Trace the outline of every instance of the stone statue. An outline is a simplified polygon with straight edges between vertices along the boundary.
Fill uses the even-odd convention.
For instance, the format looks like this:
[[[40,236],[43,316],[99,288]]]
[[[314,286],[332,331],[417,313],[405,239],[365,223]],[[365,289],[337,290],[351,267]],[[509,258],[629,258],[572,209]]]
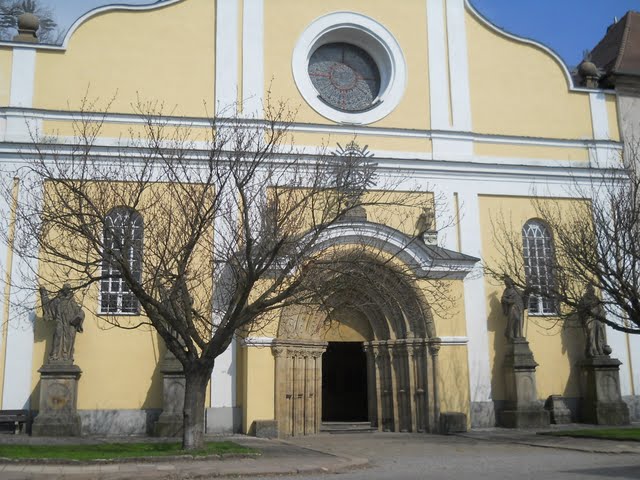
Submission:
[[[420,239],[424,239],[425,235],[433,231],[434,227],[434,213],[432,207],[424,207],[418,218],[416,222],[415,228],[415,232],[414,236]]]
[[[524,318],[524,313],[527,303],[527,297],[526,293],[519,290],[515,285],[513,281],[509,276],[505,276],[504,281],[505,287],[501,301],[503,312],[507,317],[507,325],[505,335],[510,341],[524,338],[523,330]]]
[[[600,319],[605,317],[605,311],[600,301],[596,295],[593,285],[587,285],[586,292],[580,300],[578,306],[578,314],[583,326],[586,337],[586,356],[590,358],[603,355],[609,355],[612,350],[606,343],[605,324]]]
[[[40,292],[45,321],[55,321],[56,324],[51,348],[48,359],[49,363],[53,362],[60,363],[73,363],[73,353],[76,333],[82,333],[83,329],[84,313],[80,305],[75,301],[70,284],[64,284],[63,288],[54,298],[50,298],[47,290],[43,287],[40,288]]]

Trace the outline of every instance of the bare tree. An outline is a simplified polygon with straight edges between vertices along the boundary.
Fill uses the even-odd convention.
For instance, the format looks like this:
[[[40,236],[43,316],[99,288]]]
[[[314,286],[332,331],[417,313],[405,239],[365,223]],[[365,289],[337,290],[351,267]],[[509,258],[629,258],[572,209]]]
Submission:
[[[497,258],[487,260],[485,267],[489,274],[498,279],[508,275],[522,288],[533,288],[533,294],[545,297],[556,304],[558,311],[557,320],[570,320],[581,313],[581,301],[589,284],[599,292],[599,308],[593,310],[601,312],[597,319],[619,331],[640,335],[640,173],[638,167],[637,149],[631,149],[625,169],[592,169],[587,178],[570,177],[566,198],[556,199],[534,195],[533,201],[538,217],[548,225],[552,234],[551,275],[542,290],[534,290],[539,282],[534,271],[526,272],[521,226],[514,225],[510,217],[503,212],[494,217],[494,241],[499,253]]]
[[[0,0],[0,38],[3,40],[12,40],[17,31],[18,25],[18,17],[25,13],[30,13],[38,17],[40,21],[40,27],[37,33],[39,43],[54,44],[60,43],[61,33],[56,22],[54,12],[52,8],[44,5],[37,0]]]
[[[266,104],[264,121],[220,117],[188,127],[163,112],[161,104],[138,102],[135,120],[139,127],[118,149],[99,145],[107,112],[85,100],[74,126],[75,140],[33,134],[33,142],[23,152],[23,164],[4,178],[19,177],[21,193],[16,222],[14,248],[21,257],[39,259],[35,282],[59,289],[65,281],[100,306],[101,320],[122,328],[153,327],[183,367],[186,380],[183,447],[188,450],[203,446],[205,392],[217,356],[227,349],[236,332],[257,329],[273,319],[278,310],[295,303],[314,304],[322,307],[333,279],[363,281],[362,274],[353,274],[359,261],[390,265],[410,286],[415,273],[372,243],[351,241],[349,245],[326,242],[334,227],[347,220],[357,221],[367,208],[403,208],[410,223],[425,206],[425,194],[402,192],[380,179],[376,164],[365,149],[354,142],[332,154],[297,152],[290,132],[294,115],[282,104]],[[431,288],[436,305],[451,302],[445,282],[430,281],[425,288]],[[8,184],[4,195],[12,195]]]

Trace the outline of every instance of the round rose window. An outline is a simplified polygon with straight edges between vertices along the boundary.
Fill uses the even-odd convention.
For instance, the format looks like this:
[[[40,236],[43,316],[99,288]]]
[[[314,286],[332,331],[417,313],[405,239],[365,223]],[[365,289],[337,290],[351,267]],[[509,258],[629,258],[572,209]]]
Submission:
[[[345,43],[331,43],[320,46],[311,56],[308,67],[309,76],[313,85],[324,102],[334,108],[348,112],[354,112],[365,111],[374,105],[380,92],[380,73],[376,64],[370,55],[362,49],[353,45]]]

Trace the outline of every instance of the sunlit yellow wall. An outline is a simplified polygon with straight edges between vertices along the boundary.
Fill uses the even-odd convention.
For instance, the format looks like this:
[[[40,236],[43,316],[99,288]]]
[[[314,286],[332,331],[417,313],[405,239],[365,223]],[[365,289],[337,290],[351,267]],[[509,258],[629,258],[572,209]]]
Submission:
[[[570,92],[566,77],[560,66],[550,55],[535,47],[502,36],[485,26],[471,14],[467,12],[466,17],[469,51],[469,68],[473,126],[475,132],[538,137],[561,138],[593,138],[588,94]]]
[[[163,8],[138,12],[112,11],[97,15],[81,25],[71,38],[66,52],[38,50],[37,56],[34,107],[50,109],[76,109],[84,95],[106,101],[116,95],[110,110],[116,112],[129,112],[137,97],[165,102],[170,109],[176,106],[175,114],[205,116],[204,100],[213,109],[214,88],[215,32],[215,2],[208,0],[189,0]]]
[[[426,2],[422,0],[402,0],[401,4],[382,0],[325,0],[321,1],[301,0],[293,2],[286,0],[267,0],[265,4],[265,79],[267,88],[271,88],[272,98],[289,100],[294,105],[300,105],[298,120],[303,122],[324,123],[331,123],[308,106],[298,91],[293,77],[291,65],[293,50],[301,34],[318,17],[333,12],[350,11],[360,13],[372,18],[386,27],[397,39],[404,55],[408,71],[408,82],[404,96],[398,107],[389,115],[374,125],[383,127],[429,128],[429,92],[427,63],[428,59],[425,27],[426,23]]]
[[[618,119],[617,103],[615,95],[608,95],[606,98],[606,105],[608,114],[609,126],[609,131],[610,139],[616,141],[621,141]]]
[[[541,400],[553,394],[571,397],[579,396],[579,373],[578,362],[584,358],[584,340],[582,331],[577,328],[563,328],[554,317],[525,316],[525,332],[535,359],[539,363],[536,376],[538,395]],[[480,196],[480,214],[482,229],[482,248],[484,260],[488,265],[495,265],[499,260],[499,254],[494,241],[495,220],[501,217],[519,233],[526,220],[538,217],[531,198],[517,197]],[[506,319],[502,312],[501,301],[504,285],[487,276],[485,284],[487,296],[487,303],[490,365],[492,374],[492,395],[495,400],[504,399],[503,362],[507,341],[505,335]],[[569,202],[569,200],[554,200],[562,202]]]
[[[464,306],[463,283],[461,280],[437,280],[426,286],[421,282],[423,292],[431,307],[433,317],[437,336],[466,336],[466,323],[464,311]]]
[[[467,414],[467,419],[471,418],[469,410],[470,406],[469,383],[467,356],[467,348],[464,346],[442,346],[438,356],[438,384],[439,388],[441,412],[461,412]]]
[[[243,413],[243,432],[248,433],[256,420],[273,420],[275,415],[274,400],[275,363],[271,348],[267,347],[241,347],[243,376],[245,380],[242,399]]]
[[[166,350],[162,341],[151,326],[145,325],[130,329],[148,321],[143,315],[123,316],[99,315],[99,284],[94,284],[86,290],[76,292],[75,298],[82,305],[85,315],[84,332],[76,336],[75,363],[84,371],[79,383],[78,408],[87,410],[157,408],[162,408],[162,376],[160,370],[160,363]],[[39,369],[47,358],[55,326],[53,323],[45,323],[39,309],[35,324],[32,379],[34,387],[34,405],[38,405]],[[73,271],[67,268],[58,260],[52,263],[44,253],[39,264],[41,284],[50,290],[55,290],[64,282],[74,280]],[[144,216],[144,201],[156,202],[159,197],[171,202],[166,184],[152,184],[140,197],[140,209]],[[197,309],[206,312],[211,298],[211,284],[203,281],[191,293]],[[46,182],[45,187],[45,208],[54,208],[53,199],[56,188],[52,182]],[[196,263],[200,257],[207,266],[206,257],[209,249],[202,253],[197,247],[195,254]],[[112,184],[113,191],[128,189],[126,184]],[[146,238],[145,248],[155,238],[151,235]],[[105,212],[117,205],[103,205]],[[210,404],[210,395],[207,389],[206,405]],[[116,193],[109,198],[115,202]],[[205,238],[207,247],[211,242]],[[122,325],[125,330],[114,325]]]
[[[10,98],[11,78],[13,59],[13,49],[6,47],[2,47],[0,50],[0,106],[8,106]]]

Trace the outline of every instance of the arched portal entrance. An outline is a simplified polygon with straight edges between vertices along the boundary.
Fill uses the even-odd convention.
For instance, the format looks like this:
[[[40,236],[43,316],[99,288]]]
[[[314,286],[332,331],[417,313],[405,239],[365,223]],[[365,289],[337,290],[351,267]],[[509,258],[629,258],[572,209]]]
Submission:
[[[323,302],[323,308],[308,306],[289,307],[283,311],[273,351],[276,360],[275,391],[276,417],[282,436],[318,433],[323,420],[333,415],[361,415],[379,430],[416,432],[433,431],[439,408],[437,389],[434,382],[439,341],[436,337],[431,311],[419,290],[391,268],[372,261],[361,261],[345,266],[328,281],[332,287]],[[331,390],[329,377],[325,374],[323,383],[323,357],[341,351],[346,362],[350,354],[355,359],[355,346],[362,348],[364,356],[361,388],[365,388],[363,411],[358,413],[357,399],[352,400],[355,405],[335,405],[323,409],[323,402],[345,402],[345,395]],[[324,368],[332,368],[334,374],[340,367],[338,358],[331,366],[325,361]],[[358,375],[350,365],[346,374]],[[346,379],[333,379],[340,383]]]

